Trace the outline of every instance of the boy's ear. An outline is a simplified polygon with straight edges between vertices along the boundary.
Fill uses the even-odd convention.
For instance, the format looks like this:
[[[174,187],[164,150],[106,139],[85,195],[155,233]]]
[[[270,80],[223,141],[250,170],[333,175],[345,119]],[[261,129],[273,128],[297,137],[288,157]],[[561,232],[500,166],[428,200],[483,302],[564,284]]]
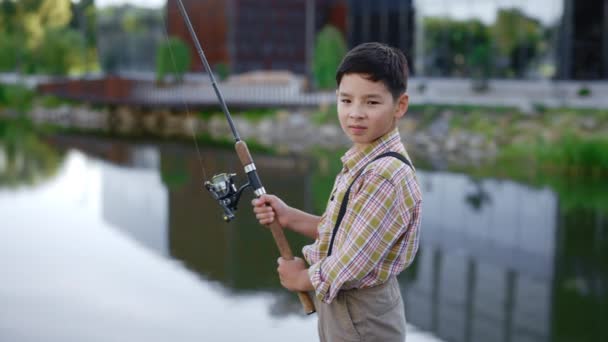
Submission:
[[[407,93],[403,93],[397,100],[396,102],[396,106],[395,110],[396,110],[395,114],[395,118],[399,119],[403,117],[407,111],[409,104],[409,96]]]

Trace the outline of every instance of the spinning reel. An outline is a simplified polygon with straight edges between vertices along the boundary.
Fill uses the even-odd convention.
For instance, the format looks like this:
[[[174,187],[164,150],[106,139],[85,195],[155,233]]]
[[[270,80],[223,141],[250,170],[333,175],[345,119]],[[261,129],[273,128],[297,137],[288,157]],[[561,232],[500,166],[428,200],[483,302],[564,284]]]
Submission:
[[[204,183],[205,188],[209,191],[223,209],[224,210],[224,214],[223,218],[225,222],[229,222],[235,218],[235,212],[237,209],[238,202],[244,190],[252,185],[250,183],[246,183],[237,190],[234,180],[235,174],[222,173],[213,176],[211,180]]]

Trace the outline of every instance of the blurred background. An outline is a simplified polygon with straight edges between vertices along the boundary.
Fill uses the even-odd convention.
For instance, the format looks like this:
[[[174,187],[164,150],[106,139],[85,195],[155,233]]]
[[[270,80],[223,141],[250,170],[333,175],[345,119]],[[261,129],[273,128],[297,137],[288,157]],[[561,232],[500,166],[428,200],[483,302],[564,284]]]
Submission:
[[[408,341],[607,341],[608,332],[608,1],[604,0],[182,0],[243,139],[248,142],[265,188],[298,208],[321,215],[348,143],[336,120],[334,71],[347,50],[365,41],[380,41],[402,49],[408,57],[410,108],[398,127],[413,159],[424,196],[421,246],[414,264],[399,276],[408,322]],[[251,192],[243,194],[236,220],[224,224],[220,207],[202,185],[215,174],[234,171],[239,186],[245,182],[226,120],[177,7],[177,0],[0,0],[0,341],[315,341],[317,316],[304,316],[296,296],[281,288],[275,271],[278,252],[269,232],[257,224],[250,210]],[[296,255],[310,240],[287,233]]]

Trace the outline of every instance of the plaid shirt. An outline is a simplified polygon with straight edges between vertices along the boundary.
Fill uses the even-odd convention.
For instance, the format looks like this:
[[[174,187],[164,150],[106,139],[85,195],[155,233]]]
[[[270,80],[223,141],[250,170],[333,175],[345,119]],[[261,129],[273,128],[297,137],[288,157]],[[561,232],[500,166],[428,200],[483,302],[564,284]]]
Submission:
[[[400,138],[398,130],[394,129],[368,146],[361,152],[352,147],[341,159],[344,167],[337,177],[327,206],[318,226],[319,237],[314,244],[303,247],[304,257],[310,266],[309,275],[317,296],[321,300],[329,304],[341,289],[362,288],[383,284],[392,276],[398,274],[411,264],[418,248],[421,204],[421,192],[413,169],[394,157],[386,157],[373,162],[361,174],[352,187],[346,212],[336,234],[332,254],[327,256],[332,233],[343,197],[347,189],[361,169],[378,155],[390,151],[398,152],[409,158]]]

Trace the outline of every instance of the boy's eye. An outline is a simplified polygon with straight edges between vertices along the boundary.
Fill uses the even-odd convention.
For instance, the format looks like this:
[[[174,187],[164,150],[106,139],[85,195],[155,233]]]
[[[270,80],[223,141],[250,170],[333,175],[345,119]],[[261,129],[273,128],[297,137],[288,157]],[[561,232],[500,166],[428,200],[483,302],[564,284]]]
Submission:
[[[350,103],[351,102],[350,99],[341,99],[341,102],[344,103]]]
[[[380,103],[377,101],[368,101],[368,104],[371,105],[376,105]]]

